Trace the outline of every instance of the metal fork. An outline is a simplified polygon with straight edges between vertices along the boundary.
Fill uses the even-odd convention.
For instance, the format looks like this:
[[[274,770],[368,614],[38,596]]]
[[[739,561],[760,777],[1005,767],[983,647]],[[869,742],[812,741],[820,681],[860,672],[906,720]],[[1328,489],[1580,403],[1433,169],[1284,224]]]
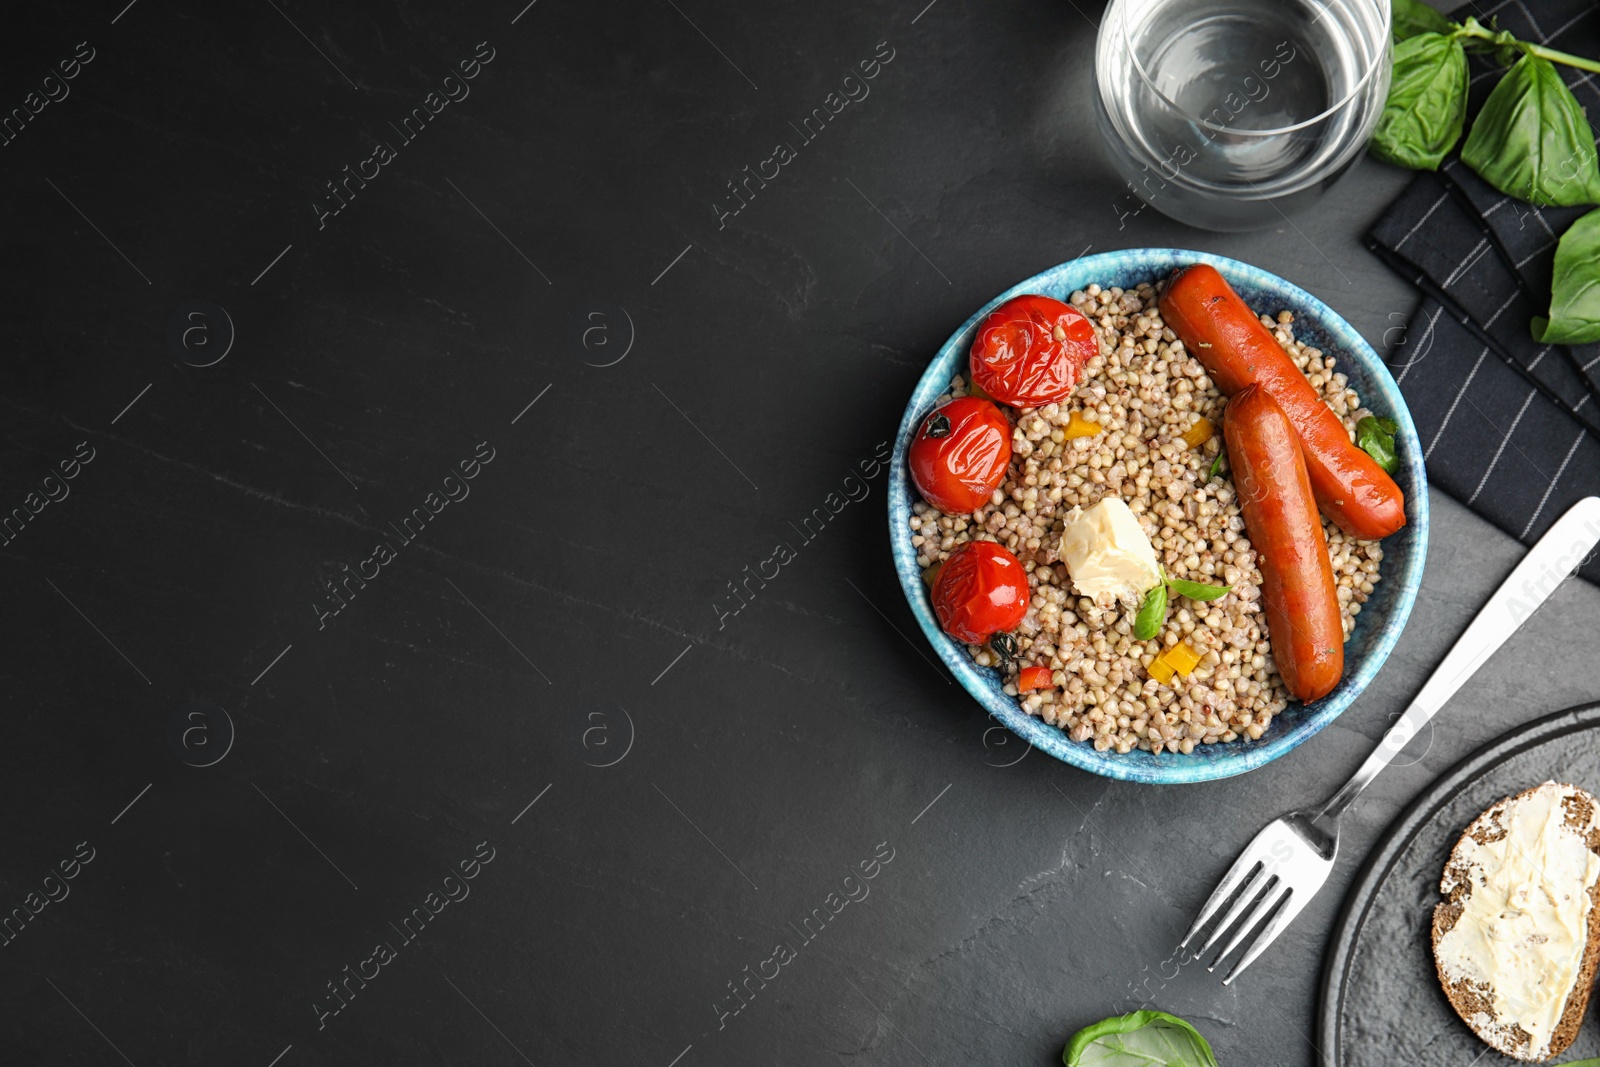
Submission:
[[[1600,540],[1600,497],[1586,497],[1571,507],[1527,554],[1479,612],[1404,713],[1388,731],[1354,776],[1321,808],[1289,812],[1262,829],[1227,872],[1178,947],[1183,951],[1230,899],[1235,901],[1192,957],[1200,960],[1231,929],[1235,933],[1208,968],[1212,971],[1239,947],[1249,945],[1223,981],[1229,985],[1281,934],[1323,885],[1334,865],[1338,850],[1338,818],[1430,719],[1551,594],[1565,576],[1582,563]]]

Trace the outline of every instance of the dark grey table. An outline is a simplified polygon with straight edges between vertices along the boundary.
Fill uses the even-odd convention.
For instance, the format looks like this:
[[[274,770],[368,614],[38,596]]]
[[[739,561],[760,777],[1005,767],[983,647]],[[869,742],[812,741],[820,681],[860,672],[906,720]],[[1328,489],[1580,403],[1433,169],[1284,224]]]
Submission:
[[[1566,586],[1442,715],[1419,763],[1387,772],[1354,814],[1346,862],[1294,929],[1232,990],[1170,962],[1170,948],[1235,851],[1278,810],[1321,796],[1351,771],[1519,553],[1511,541],[1438,495],[1427,582],[1408,631],[1372,692],[1316,741],[1249,777],[1180,790],[1116,784],[1002,745],[978,707],[930,663],[888,566],[881,469],[865,481],[930,353],[972,309],[1019,278],[1093,248],[1173,244],[1227,253],[1285,275],[1331,302],[1379,345],[1415,300],[1357,241],[1405,176],[1369,162],[1293,225],[1241,237],[1189,231],[1119,194],[1087,115],[1094,17],[1070,3],[576,4],[561,0],[351,6],[111,0],[11,16],[4,46],[5,353],[0,508],[23,508],[0,552],[7,607],[0,1060],[8,1064],[872,1064],[1048,1064],[1079,1025],[1148,1001],[1197,1021],[1227,1063],[1310,1063],[1319,959],[1341,892],[1379,829],[1441,768],[1516,722],[1595,696],[1600,592]],[[806,515],[844,501],[771,581],[744,584]]]

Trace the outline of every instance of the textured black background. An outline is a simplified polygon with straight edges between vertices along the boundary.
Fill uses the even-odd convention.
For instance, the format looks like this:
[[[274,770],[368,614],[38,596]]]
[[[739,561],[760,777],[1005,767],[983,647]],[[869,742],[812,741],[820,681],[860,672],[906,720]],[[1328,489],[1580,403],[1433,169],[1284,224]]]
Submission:
[[[0,910],[17,907],[85,840],[96,857],[0,954],[0,1061],[21,1064],[631,1063],[636,1064],[1049,1064],[1077,1026],[1149,1001],[1197,1021],[1227,1063],[1311,1063],[1317,966],[1339,892],[1380,826],[1439,769],[1512,723],[1595,695],[1600,592],[1568,585],[1446,711],[1420,765],[1390,770],[1353,814],[1340,873],[1286,937],[1233,989],[1162,962],[1233,853],[1278,810],[1320,797],[1353,769],[1519,551],[1510,540],[1436,494],[1428,581],[1391,665],[1359,704],[1313,743],[1249,777],[1184,789],[1112,784],[1017,748],[926,657],[888,565],[881,475],[746,608],[720,625],[713,602],[891,435],[906,396],[938,342],[994,292],[1088,248],[1185,245],[1248,259],[1317,293],[1380,345],[1416,303],[1357,239],[1406,178],[1368,161],[1294,226],[1239,237],[1192,232],[1120,196],[1088,115],[1095,7],[1051,3],[591,4],[460,3],[347,6],[116,0],[7,16],[0,109],[16,107],[84,40],[96,56],[0,155],[5,296],[0,511],[18,506],[85,440],[96,458],[0,552],[6,602],[4,793]],[[484,440],[496,457],[400,556],[319,631],[317,577],[358,561]],[[749,207],[718,229],[717,198],[885,40],[895,58]],[[496,858],[323,1029],[314,1005],[484,840]],[[895,858],[743,1011],[721,1021],[714,1005],[883,841]],[[225,307],[238,336],[220,364],[196,369],[167,344],[169,317],[191,299]],[[225,759],[197,769],[168,740],[172,717],[196,698],[225,708],[238,733]],[[388,131],[484,40],[496,57],[412,144]],[[380,137],[399,155],[321,230],[313,205]]]

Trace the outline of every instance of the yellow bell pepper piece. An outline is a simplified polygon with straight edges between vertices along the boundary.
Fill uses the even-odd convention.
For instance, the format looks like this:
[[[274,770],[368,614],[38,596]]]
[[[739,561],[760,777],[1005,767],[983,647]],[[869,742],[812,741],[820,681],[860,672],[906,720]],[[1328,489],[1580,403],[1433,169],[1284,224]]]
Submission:
[[[1194,670],[1202,658],[1200,653],[1195,650],[1185,642],[1181,642],[1164,650],[1163,656],[1168,664],[1179,674],[1186,677]]]
[[[1077,438],[1097,435],[1103,431],[1099,423],[1087,420],[1079,411],[1072,411],[1069,424],[1064,431],[1064,437],[1069,440]]]
[[[1155,658],[1147,669],[1151,678],[1164,685],[1169,684],[1173,676],[1174,668],[1164,659],[1164,653]]]
[[[1200,447],[1214,436],[1215,428],[1208,418],[1201,417],[1180,437],[1191,449]]]

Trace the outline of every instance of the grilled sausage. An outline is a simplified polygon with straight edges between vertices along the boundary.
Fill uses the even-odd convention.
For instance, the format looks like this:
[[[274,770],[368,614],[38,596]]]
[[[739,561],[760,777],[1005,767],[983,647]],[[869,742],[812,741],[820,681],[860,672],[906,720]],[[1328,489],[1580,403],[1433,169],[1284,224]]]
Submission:
[[[1291,694],[1305,702],[1329,694],[1342,677],[1344,633],[1329,554],[1300,443],[1290,420],[1274,398],[1259,385],[1247,385],[1228,401],[1223,430],[1234,481],[1250,542],[1256,551],[1263,580],[1261,588],[1275,663]]]
[[[1251,383],[1257,384],[1278,403],[1298,434],[1312,488],[1321,511],[1344,531],[1360,539],[1377,540],[1400,529],[1406,522],[1403,494],[1395,482],[1368,454],[1352,443],[1343,422],[1327,405],[1260,320],[1214,268],[1200,263],[1178,272],[1159,300],[1163,318],[1224,393],[1232,396]]]

